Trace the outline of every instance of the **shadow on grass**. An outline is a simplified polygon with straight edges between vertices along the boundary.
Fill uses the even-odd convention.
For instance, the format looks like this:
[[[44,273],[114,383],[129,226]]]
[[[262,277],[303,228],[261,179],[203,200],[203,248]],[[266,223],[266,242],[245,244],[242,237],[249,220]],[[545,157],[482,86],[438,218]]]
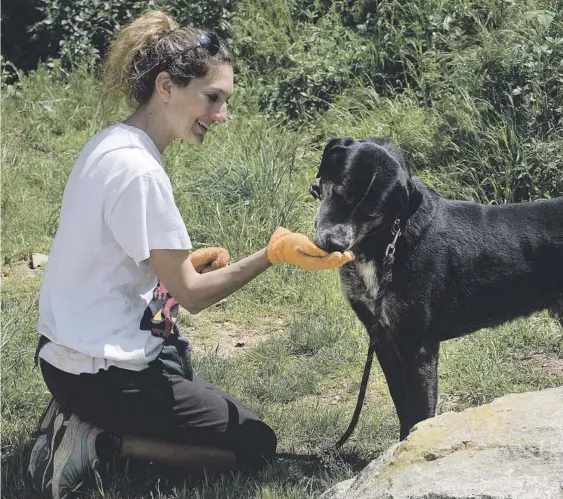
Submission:
[[[293,464],[305,469],[309,468],[312,471],[322,469],[343,470],[345,469],[353,472],[357,472],[364,468],[369,462],[375,458],[372,453],[367,453],[363,451],[353,449],[349,450],[346,449],[342,451],[328,451],[321,453],[305,453],[303,454],[291,452],[279,452],[277,455],[277,462],[281,464]]]
[[[168,467],[150,463],[119,461],[110,472],[105,471],[97,481],[94,476],[87,480],[74,497],[86,499],[102,497],[106,499],[179,499],[196,497],[200,499],[238,499],[270,497],[307,498],[317,495],[338,481],[346,479],[364,468],[373,457],[360,450],[352,450],[336,453],[314,454],[287,452],[280,452],[276,460],[260,471],[232,471],[220,473],[188,473]],[[26,472],[34,440],[29,437],[2,447],[2,499],[32,499],[41,497],[33,489]]]
[[[17,441],[6,443],[2,437],[1,462],[1,483],[2,499],[23,499],[39,497],[33,490],[31,484],[26,475],[27,467],[29,463],[29,458],[34,442],[31,438],[21,439]]]
[[[315,497],[335,483],[350,477],[365,467],[370,460],[356,452],[336,455],[320,456],[312,454],[301,454],[284,452],[280,454],[274,462],[259,471],[243,470],[210,473],[206,472],[183,472],[169,467],[153,464],[120,462],[111,475],[104,478],[104,498],[115,499],[133,498],[170,499],[214,499],[287,498],[306,498]]]

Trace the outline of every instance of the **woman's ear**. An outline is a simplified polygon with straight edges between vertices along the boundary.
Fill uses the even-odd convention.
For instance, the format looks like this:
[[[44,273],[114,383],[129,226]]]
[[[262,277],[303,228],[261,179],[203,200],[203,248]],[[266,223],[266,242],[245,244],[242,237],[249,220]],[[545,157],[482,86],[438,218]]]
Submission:
[[[170,76],[167,72],[163,71],[156,76],[155,82],[155,91],[160,97],[164,102],[170,102],[171,98],[171,93],[172,81]]]

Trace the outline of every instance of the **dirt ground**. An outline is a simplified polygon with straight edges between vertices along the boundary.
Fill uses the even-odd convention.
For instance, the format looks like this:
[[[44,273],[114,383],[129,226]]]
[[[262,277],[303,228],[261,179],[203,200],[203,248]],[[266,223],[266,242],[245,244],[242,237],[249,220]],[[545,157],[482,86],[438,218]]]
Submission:
[[[181,331],[190,338],[195,354],[202,354],[213,351],[221,357],[228,358],[245,353],[252,347],[265,340],[283,331],[284,322],[281,318],[267,316],[257,319],[253,319],[252,324],[241,322],[229,317],[226,313],[216,313],[212,310],[208,312],[204,312],[199,316],[190,318],[192,325],[180,327]],[[181,316],[188,313],[181,311]]]

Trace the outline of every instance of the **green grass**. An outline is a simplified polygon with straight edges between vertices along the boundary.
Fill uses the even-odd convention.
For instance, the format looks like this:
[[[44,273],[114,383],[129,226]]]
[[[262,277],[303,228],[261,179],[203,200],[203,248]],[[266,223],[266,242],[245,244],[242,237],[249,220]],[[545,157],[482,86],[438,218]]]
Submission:
[[[379,365],[374,365],[365,407],[357,430],[341,453],[318,458],[315,452],[336,442],[346,428],[354,408],[367,347],[366,334],[341,295],[336,272],[307,273],[289,266],[276,266],[229,299],[225,308],[213,308],[195,317],[182,317],[180,327],[196,342],[214,336],[226,321],[242,333],[265,335],[265,339],[226,359],[219,334],[218,349],[199,350],[194,359],[197,372],[241,399],[277,431],[282,457],[262,472],[189,475],[152,464],[122,463],[114,476],[103,480],[103,498],[254,498],[267,499],[314,498],[331,485],[354,474],[398,439],[398,423]],[[249,92],[235,96],[231,121],[213,131],[202,148],[191,148],[176,143],[164,156],[179,206],[196,246],[223,244],[236,260],[265,245],[272,231],[279,225],[311,233],[316,205],[307,193],[307,185],[314,179],[323,145],[330,136],[390,135],[409,152],[417,173],[445,195],[482,201],[490,186],[489,177],[467,169],[471,158],[439,162],[438,151],[456,146],[451,138],[465,122],[464,130],[475,130],[474,151],[496,168],[509,163],[522,138],[508,128],[492,128],[497,121],[479,122],[474,99],[458,94],[456,121],[447,121],[446,104],[429,108],[407,91],[395,99],[383,99],[365,87],[346,94],[321,118],[305,127],[286,128],[276,120],[248,111]],[[2,498],[33,497],[25,475],[34,426],[49,397],[38,369],[33,366],[41,270],[29,273],[24,264],[31,252],[48,252],[56,229],[64,183],[79,150],[105,123],[123,117],[124,108],[102,121],[92,78],[85,69],[68,74],[43,68],[23,79],[19,91],[5,91],[2,96],[2,256],[3,261],[1,354],[2,396]],[[457,410],[487,402],[506,393],[540,389],[561,384],[562,376],[532,359],[561,359],[563,352],[562,329],[542,313],[443,344],[440,366],[440,409]],[[101,497],[94,483],[80,497]],[[508,198],[509,183],[500,186],[499,200]]]

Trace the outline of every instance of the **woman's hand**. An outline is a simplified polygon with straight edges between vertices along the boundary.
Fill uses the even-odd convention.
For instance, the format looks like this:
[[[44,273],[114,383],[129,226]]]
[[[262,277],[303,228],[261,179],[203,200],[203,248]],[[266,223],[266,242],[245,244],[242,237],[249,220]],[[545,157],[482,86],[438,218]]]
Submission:
[[[354,260],[355,256],[351,251],[329,253],[316,246],[312,240],[303,234],[292,232],[280,226],[273,234],[267,247],[267,255],[269,260],[272,264],[287,263],[297,265],[306,270],[323,270],[335,268]]]
[[[197,272],[201,274],[213,271],[224,267],[228,265],[230,256],[227,250],[221,247],[208,247],[196,250],[190,253],[189,259],[191,260],[193,266]]]

